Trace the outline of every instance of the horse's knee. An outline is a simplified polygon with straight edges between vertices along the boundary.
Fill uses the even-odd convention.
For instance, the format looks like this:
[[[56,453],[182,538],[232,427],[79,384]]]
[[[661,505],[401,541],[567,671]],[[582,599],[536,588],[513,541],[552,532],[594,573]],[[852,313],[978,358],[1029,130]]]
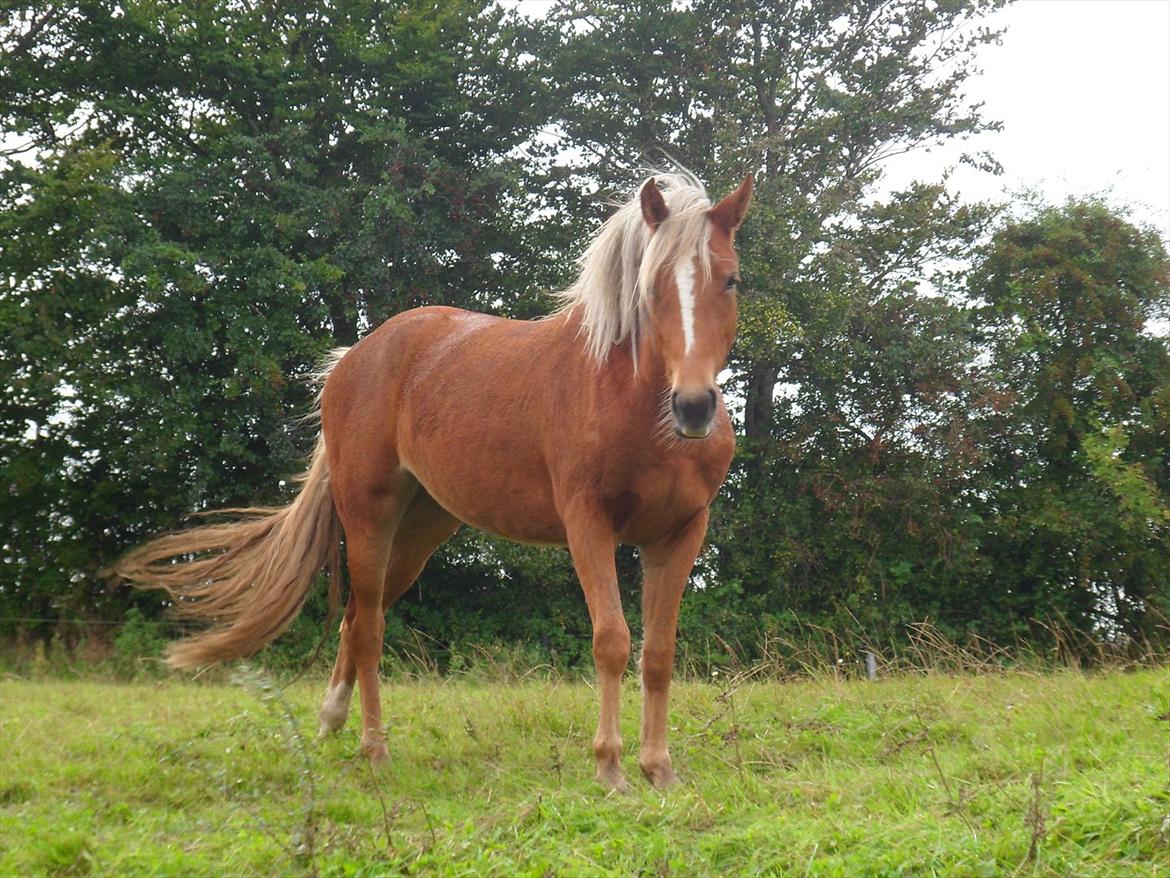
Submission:
[[[370,662],[379,660],[381,656],[385,623],[385,619],[380,611],[376,613],[363,614],[359,613],[347,626],[347,640],[346,645],[355,663],[359,667]]]
[[[653,691],[665,689],[669,686],[672,678],[673,670],[674,650],[672,646],[644,644],[641,659],[641,671],[643,684],[646,689]]]
[[[599,670],[621,673],[628,663],[631,647],[630,632],[623,619],[620,624],[608,624],[596,626],[593,637],[593,651],[596,664]]]

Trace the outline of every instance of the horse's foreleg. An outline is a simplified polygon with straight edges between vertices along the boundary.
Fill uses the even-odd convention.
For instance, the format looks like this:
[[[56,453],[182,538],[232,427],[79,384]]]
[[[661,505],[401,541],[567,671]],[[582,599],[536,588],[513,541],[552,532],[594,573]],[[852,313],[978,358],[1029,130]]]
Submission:
[[[669,688],[672,677],[675,652],[677,623],[681,598],[707,529],[708,514],[705,508],[680,531],[658,544],[642,547],[641,553],[644,565],[643,604],[644,638],[641,661],[643,701],[639,763],[642,772],[657,789],[677,783],[667,745],[667,723]]]
[[[424,491],[419,490],[398,527],[391,548],[382,590],[382,616],[412,585],[435,550],[459,528],[460,522],[444,510]],[[342,728],[347,718],[357,669],[347,645],[346,629],[351,626],[356,605],[351,592],[341,627],[342,636],[330,681],[320,712],[320,737]]]
[[[619,727],[620,683],[630,655],[630,633],[621,606],[614,555],[616,547],[613,531],[601,518],[583,515],[566,521],[569,545],[575,568],[585,594],[593,629],[592,643],[599,689],[600,705],[598,725],[593,745],[597,768],[597,779],[605,785],[620,789],[626,786],[620,763],[622,744]]]

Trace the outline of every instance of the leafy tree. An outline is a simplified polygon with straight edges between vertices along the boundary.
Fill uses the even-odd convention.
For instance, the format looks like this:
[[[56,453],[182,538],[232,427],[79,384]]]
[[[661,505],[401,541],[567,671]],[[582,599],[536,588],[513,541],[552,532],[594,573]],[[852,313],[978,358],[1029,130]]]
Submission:
[[[556,119],[574,172],[604,189],[639,165],[675,159],[694,169],[717,191],[750,169],[758,176],[752,214],[738,241],[746,293],[729,382],[744,435],[728,486],[718,502],[704,580],[726,597],[718,613],[739,602],[738,623],[747,632],[791,612],[823,621],[859,619],[876,634],[925,615],[961,621],[974,601],[970,576],[981,562],[962,526],[973,516],[964,464],[977,456],[966,407],[977,394],[969,372],[974,350],[958,277],[936,267],[960,264],[989,224],[989,210],[964,208],[938,185],[919,185],[880,200],[875,196],[885,158],[994,128],[963,96],[964,82],[975,73],[975,50],[999,37],[978,23],[1000,3],[733,3],[600,2],[559,5],[534,38],[545,88],[558,97]],[[995,169],[986,156],[967,159]]]
[[[720,193],[754,170],[757,198],[739,241],[746,292],[727,385],[742,439],[681,624],[692,641],[717,635],[750,651],[762,628],[787,631],[806,623],[898,640],[906,624],[928,617],[955,636],[1044,637],[1033,624],[1056,617],[1089,637],[1157,638],[1169,609],[1170,356],[1152,321],[1167,314],[1167,256],[1156,236],[1099,203],[1074,204],[998,225],[994,209],[960,204],[935,180],[884,193],[882,163],[892,155],[995,128],[962,94],[978,49],[999,36],[980,25],[999,0],[672,3],[664,0],[566,2],[535,22],[475,0],[242,3],[10,3],[0,18],[0,124],[15,140],[0,162],[0,473],[10,489],[0,498],[0,618],[120,614],[129,602],[149,616],[153,598],[107,593],[95,572],[124,548],[202,508],[288,499],[280,479],[300,467],[311,429],[296,426],[311,400],[302,378],[321,353],[413,305],[444,303],[520,316],[541,314],[617,187],[626,190],[638,166],[679,160]],[[442,551],[388,630],[415,624],[457,652],[471,643],[525,640],[571,665],[588,656],[587,616],[566,557],[465,533]],[[624,598],[636,626],[637,556],[620,551]],[[310,619],[295,631],[295,650],[314,638]],[[986,155],[965,159],[994,171]]]
[[[739,582],[762,625],[783,629],[798,624],[792,616],[843,630],[864,629],[870,638],[901,638],[904,625],[928,617],[960,637],[974,616],[981,560],[971,531],[974,515],[972,474],[982,457],[972,413],[980,397],[980,385],[970,367],[975,355],[969,313],[956,300],[961,276],[933,268],[940,258],[966,253],[988,224],[987,210],[962,208],[939,187],[921,186],[863,211],[858,226],[807,267],[826,292],[809,311],[793,311],[796,329],[774,344],[785,363],[786,382],[775,402],[774,424],[768,443],[746,444],[743,464],[732,473],[714,533],[718,577]],[[927,296],[918,287],[929,277],[936,292]]]
[[[1155,230],[1139,228],[1101,202],[1088,201],[1038,211],[1001,229],[980,257],[970,291],[982,304],[978,319],[990,356],[995,402],[985,417],[988,474],[993,488],[986,501],[987,552],[996,570],[984,593],[1004,612],[1017,619],[1063,617],[1079,630],[1128,637],[1154,637],[1170,613],[1170,401],[1170,342],[1154,331],[1155,321],[1170,317],[1170,260]]]
[[[498,11],[477,2],[200,4],[143,1],[112,5],[94,2],[15,4],[0,19],[0,124],[23,142],[0,171],[0,220],[7,241],[2,258],[5,386],[2,470],[14,489],[4,497],[6,594],[41,613],[90,611],[109,599],[94,573],[125,547],[196,509],[278,499],[277,479],[296,470],[309,437],[294,426],[311,402],[301,378],[326,347],[354,341],[364,329],[407,307],[435,301],[530,312],[542,270],[521,236],[517,166],[508,154],[529,136],[536,121],[514,61],[513,37]]]

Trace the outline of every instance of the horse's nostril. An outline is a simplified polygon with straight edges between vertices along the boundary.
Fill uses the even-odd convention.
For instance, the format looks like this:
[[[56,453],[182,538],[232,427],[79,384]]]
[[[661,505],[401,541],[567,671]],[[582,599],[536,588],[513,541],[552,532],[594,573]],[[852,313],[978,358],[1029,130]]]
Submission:
[[[704,392],[690,393],[671,392],[671,407],[677,421],[683,427],[698,429],[704,429],[708,427],[714,415],[718,399],[716,392],[709,389]]]

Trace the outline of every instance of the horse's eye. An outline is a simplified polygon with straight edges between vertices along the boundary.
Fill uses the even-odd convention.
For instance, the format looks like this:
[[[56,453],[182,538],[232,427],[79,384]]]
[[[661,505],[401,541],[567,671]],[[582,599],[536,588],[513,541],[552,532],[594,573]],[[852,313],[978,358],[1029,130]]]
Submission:
[[[737,285],[741,282],[741,278],[737,276],[731,276],[727,281],[726,285],[726,289],[730,290],[735,289]]]

